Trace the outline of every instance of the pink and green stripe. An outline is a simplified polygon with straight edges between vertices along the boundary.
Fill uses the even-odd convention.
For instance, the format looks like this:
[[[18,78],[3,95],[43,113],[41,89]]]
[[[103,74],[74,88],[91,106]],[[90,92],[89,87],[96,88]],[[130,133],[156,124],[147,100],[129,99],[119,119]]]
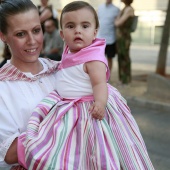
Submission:
[[[93,97],[87,97],[73,100],[61,99],[55,91],[48,95],[35,109],[29,121],[27,132],[27,137],[25,141],[23,140],[26,146],[26,162],[28,166],[28,169],[35,170],[52,170],[52,169],[56,170],[60,169],[67,170],[118,170],[122,169],[125,170],[153,170],[153,167],[149,157],[143,140],[138,127],[125,101],[120,94],[115,88],[109,86],[109,96],[104,119],[100,121],[93,119],[88,110],[93,101]]]

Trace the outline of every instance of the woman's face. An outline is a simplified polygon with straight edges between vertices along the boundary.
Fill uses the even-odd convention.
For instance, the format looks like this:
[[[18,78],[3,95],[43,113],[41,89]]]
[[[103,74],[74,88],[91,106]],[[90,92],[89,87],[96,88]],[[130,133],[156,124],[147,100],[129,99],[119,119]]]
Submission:
[[[112,0],[106,0],[106,4],[108,4],[112,3]]]
[[[8,45],[12,54],[12,58],[11,60],[14,65],[20,64],[19,65],[27,63],[32,63],[37,61],[42,48],[43,40],[43,33],[42,33],[40,21],[38,13],[35,9],[22,13],[20,13],[13,16],[10,16],[7,18],[8,24],[7,34],[2,34],[1,37],[4,42]]]
[[[48,0],[41,0],[42,5],[46,6],[48,4]]]

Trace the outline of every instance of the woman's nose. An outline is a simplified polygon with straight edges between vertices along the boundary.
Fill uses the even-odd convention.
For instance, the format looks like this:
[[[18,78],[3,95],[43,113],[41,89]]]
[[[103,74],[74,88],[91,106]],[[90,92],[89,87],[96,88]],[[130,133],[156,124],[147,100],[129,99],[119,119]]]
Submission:
[[[28,34],[28,43],[30,44],[34,44],[35,42],[35,38],[33,34]]]

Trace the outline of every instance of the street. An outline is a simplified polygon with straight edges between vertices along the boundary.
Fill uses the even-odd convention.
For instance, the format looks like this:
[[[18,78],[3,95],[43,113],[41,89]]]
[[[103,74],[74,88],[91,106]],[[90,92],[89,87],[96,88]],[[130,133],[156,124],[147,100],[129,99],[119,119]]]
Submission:
[[[134,106],[132,103],[128,106],[131,108],[132,114],[137,122],[145,142],[147,149],[155,170],[170,170],[170,121],[170,113],[157,110],[155,110],[147,108],[143,108],[139,106]]]
[[[159,52],[159,48],[161,48],[157,45],[147,45],[149,46],[145,45],[136,45],[134,43],[131,47],[131,51],[132,61],[135,63],[150,64],[154,64],[156,65],[158,57]],[[170,48],[168,48],[167,55],[167,66],[170,66]]]
[[[130,49],[130,53],[132,65],[132,70],[138,70],[148,72],[155,72],[158,58],[159,52],[159,48],[161,48],[157,45],[142,45],[132,44],[131,48]],[[170,74],[170,45],[167,51],[166,71],[166,74]]]

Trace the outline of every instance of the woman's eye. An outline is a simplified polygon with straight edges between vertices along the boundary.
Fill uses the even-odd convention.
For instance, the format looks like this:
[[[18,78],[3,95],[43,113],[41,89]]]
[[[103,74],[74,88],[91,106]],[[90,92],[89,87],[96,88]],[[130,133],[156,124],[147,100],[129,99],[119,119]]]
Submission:
[[[41,28],[37,28],[39,29],[36,29],[32,32],[36,33],[39,33],[41,30]]]
[[[18,37],[22,37],[26,34],[24,32],[20,32],[15,35]]]

